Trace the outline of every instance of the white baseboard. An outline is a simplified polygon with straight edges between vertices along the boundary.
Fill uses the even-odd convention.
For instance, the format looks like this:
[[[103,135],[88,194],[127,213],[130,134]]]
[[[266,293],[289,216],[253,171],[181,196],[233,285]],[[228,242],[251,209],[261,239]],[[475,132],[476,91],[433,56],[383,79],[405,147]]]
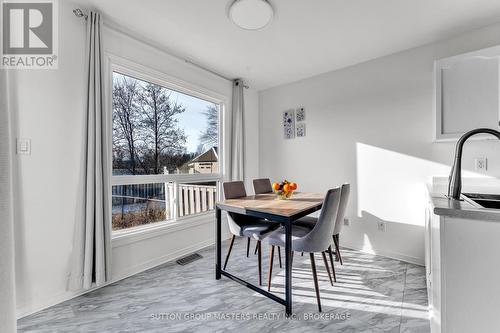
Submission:
[[[93,290],[97,289],[99,288],[94,288],[84,291],[67,291],[56,295],[42,302],[36,304],[24,305],[17,305],[16,315],[17,319],[20,319],[27,316],[68,300],[77,297]]]
[[[23,306],[18,306],[17,311],[17,320],[50,307],[71,299],[101,288],[113,283],[168,262],[175,260],[183,256],[202,249],[212,245],[216,242],[214,238],[211,238],[196,244],[193,244],[163,256],[155,258],[144,263],[143,264],[134,266],[124,271],[107,283],[101,286],[92,288],[87,290],[73,291],[67,291],[59,294],[38,304],[27,305]],[[229,236],[226,232],[222,234],[222,239],[227,239]]]
[[[363,249],[363,245],[359,245],[343,243],[340,246],[350,249],[356,250],[365,253],[372,254],[385,257],[402,261],[422,266],[426,265],[425,264],[424,258],[415,257],[395,252],[375,249],[369,250]]]

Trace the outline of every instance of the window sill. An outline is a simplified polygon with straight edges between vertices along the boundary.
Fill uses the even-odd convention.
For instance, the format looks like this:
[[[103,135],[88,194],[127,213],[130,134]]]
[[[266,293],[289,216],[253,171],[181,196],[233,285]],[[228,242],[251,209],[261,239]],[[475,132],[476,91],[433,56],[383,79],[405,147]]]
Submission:
[[[203,213],[186,217],[181,217],[174,221],[169,221],[154,223],[148,225],[132,228],[128,230],[122,230],[114,232],[112,234],[111,240],[113,248],[119,247],[138,242],[144,240],[161,236],[167,234],[187,229],[212,222],[215,220],[214,211],[210,211]]]

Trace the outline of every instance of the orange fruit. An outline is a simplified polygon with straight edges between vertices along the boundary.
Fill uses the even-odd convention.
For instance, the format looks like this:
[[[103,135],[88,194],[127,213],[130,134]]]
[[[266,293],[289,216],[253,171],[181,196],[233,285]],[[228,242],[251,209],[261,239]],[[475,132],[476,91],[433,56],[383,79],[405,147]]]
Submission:
[[[274,183],[273,182],[272,187],[275,191],[279,190],[280,186],[278,183]]]
[[[298,186],[297,185],[297,184],[293,182],[289,184],[291,185],[290,186],[292,190],[296,190]]]
[[[286,183],[283,187],[283,191],[286,193],[288,193],[291,189],[290,184]]]

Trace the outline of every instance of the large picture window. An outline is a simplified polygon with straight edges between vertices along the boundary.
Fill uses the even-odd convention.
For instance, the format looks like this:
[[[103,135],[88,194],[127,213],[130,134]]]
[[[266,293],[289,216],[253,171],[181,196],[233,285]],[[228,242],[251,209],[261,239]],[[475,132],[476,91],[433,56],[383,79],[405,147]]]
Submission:
[[[147,80],[122,71],[114,70],[112,74],[112,185],[112,223],[113,231],[121,230],[158,222],[171,221],[207,212],[214,209],[221,171],[220,158],[220,118],[221,102],[205,99],[169,88],[167,84],[159,84],[157,80]]]

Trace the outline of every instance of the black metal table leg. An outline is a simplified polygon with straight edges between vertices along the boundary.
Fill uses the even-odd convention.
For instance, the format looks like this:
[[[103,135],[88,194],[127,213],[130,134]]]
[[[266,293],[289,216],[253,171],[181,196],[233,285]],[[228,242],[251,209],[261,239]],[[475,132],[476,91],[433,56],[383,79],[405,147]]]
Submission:
[[[291,217],[253,210],[245,210],[243,214],[240,208],[237,208],[236,213],[269,220],[279,222],[285,227],[285,298],[279,297],[228,272],[223,269],[221,263],[221,208],[217,204],[216,209],[216,279],[219,280],[224,276],[268,298],[285,306],[285,312],[287,317],[292,316],[292,268],[293,262],[292,239],[292,222],[303,216],[305,216],[321,208],[321,204],[313,207],[308,210],[302,211],[297,215]],[[233,210],[224,208],[225,211],[233,212]]]
[[[216,263],[216,278],[217,280],[221,279],[221,210],[217,206],[216,211]]]
[[[292,252],[291,229],[291,223],[286,223],[285,226],[285,287],[286,315],[289,316],[292,314]]]

